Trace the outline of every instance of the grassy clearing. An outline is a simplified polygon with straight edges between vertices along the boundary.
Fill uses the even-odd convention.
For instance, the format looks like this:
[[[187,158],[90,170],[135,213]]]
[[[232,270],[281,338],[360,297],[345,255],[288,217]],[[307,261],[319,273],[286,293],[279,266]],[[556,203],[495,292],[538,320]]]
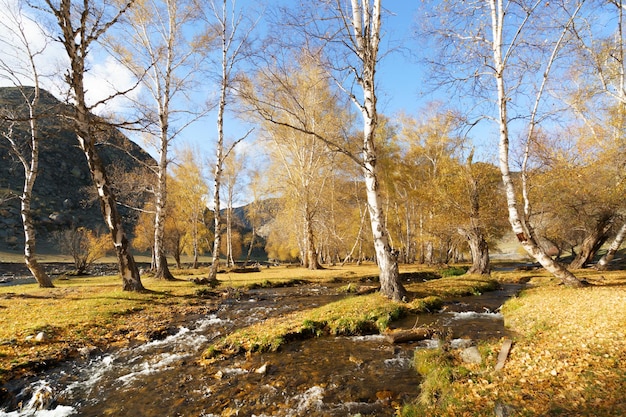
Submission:
[[[0,287],[0,314],[2,321],[0,328],[0,381],[45,363],[49,364],[73,355],[82,347],[105,347],[116,344],[122,345],[133,339],[148,339],[151,333],[167,327],[176,318],[203,308],[198,298],[193,295],[197,287],[191,283],[183,281],[166,282],[149,279],[143,280],[150,292],[140,294],[121,291],[118,277],[98,277],[94,278],[76,278],[54,281],[56,288],[42,289],[34,284]],[[37,342],[30,338],[43,331],[46,335],[46,341]]]
[[[536,271],[523,278],[539,285],[504,304],[505,323],[519,334],[503,370],[496,373],[493,369],[502,341],[489,341],[479,346],[485,359],[482,365],[463,365],[457,357],[436,352],[426,361],[416,356],[417,368],[422,361],[434,365],[432,369],[423,369],[425,378],[420,399],[403,409],[403,416],[493,416],[497,411],[502,415],[529,416],[626,416],[626,314],[626,274],[622,271],[608,272],[580,271],[593,285],[587,288],[571,289],[558,285],[547,275]],[[519,274],[511,273],[512,278],[519,279]]]

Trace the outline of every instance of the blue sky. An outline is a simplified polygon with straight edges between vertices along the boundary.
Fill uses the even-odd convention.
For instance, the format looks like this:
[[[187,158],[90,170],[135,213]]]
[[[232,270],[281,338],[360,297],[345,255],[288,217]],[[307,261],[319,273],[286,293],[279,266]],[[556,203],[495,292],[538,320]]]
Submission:
[[[413,54],[420,46],[413,34],[419,8],[426,7],[424,1],[386,0],[382,3],[386,11],[383,22],[383,37],[381,45],[381,52],[384,56],[377,71],[379,112],[388,116],[403,112],[418,118],[420,113],[435,97],[424,94],[427,88],[425,81],[427,76],[421,64],[417,63]],[[94,102],[99,98],[108,96],[116,87],[121,90],[126,89],[133,83],[132,78],[122,67],[111,58],[97,53],[91,53],[93,59],[86,77],[88,94]],[[204,162],[213,156],[217,133],[216,122],[216,115],[213,113],[185,129],[174,143],[174,149],[189,144],[197,148]],[[45,54],[38,58],[41,71],[54,76],[44,80],[44,88],[61,97],[64,87],[61,77],[66,66],[64,59],[65,53],[59,43],[49,43]],[[225,123],[226,139],[232,141],[240,136],[249,128],[230,116]],[[26,30],[30,38],[41,45],[45,36],[41,30],[31,23],[26,22]],[[239,0],[235,3],[246,12],[260,8],[260,2],[252,0]],[[210,83],[203,83],[206,88],[196,94],[199,101],[203,101],[209,95],[216,94]],[[102,112],[118,113],[122,112],[124,103],[118,101],[109,104]],[[20,0],[0,0],[5,6],[0,13],[4,13],[13,6],[25,4]],[[0,35],[6,38],[11,29],[2,23],[0,27]],[[154,150],[144,144],[141,138],[130,136],[138,143],[154,154]],[[253,147],[255,133],[241,147]],[[9,51],[0,44],[0,55],[11,56]],[[275,0],[267,2],[272,6],[278,4]],[[3,18],[2,22],[9,22],[11,18]],[[12,55],[19,58],[19,52]],[[291,4],[290,0],[280,0]]]
[[[423,108],[430,102],[436,99],[443,100],[441,96],[436,97],[426,93],[429,88],[424,82],[427,76],[422,63],[418,63],[414,53],[419,46],[414,34],[415,22],[419,7],[423,7],[424,2],[415,1],[393,0],[383,2],[386,12],[383,24],[383,38],[381,44],[384,55],[379,65],[377,73],[379,112],[388,116],[392,116],[400,112],[417,117]],[[181,135],[179,145],[190,144],[198,145],[201,149],[212,152],[212,147],[208,144],[214,142],[216,134],[215,121],[215,114],[211,115],[205,119],[196,123]],[[240,121],[230,118],[226,121],[225,130],[227,140],[233,140],[243,134],[247,129]],[[254,142],[252,137],[243,147],[251,146]],[[242,4],[250,3],[250,0],[243,2],[239,0],[237,3],[240,8]]]

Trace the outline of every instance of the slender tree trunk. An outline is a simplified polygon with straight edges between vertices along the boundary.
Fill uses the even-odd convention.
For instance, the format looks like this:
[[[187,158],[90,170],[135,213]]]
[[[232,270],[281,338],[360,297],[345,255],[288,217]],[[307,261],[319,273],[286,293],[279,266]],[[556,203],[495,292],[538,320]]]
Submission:
[[[618,232],[606,253],[600,260],[595,268],[601,271],[607,269],[610,262],[614,259],[615,255],[621,246],[623,242],[626,237],[626,223],[624,223]]]
[[[35,253],[35,230],[32,223],[32,217],[30,213],[30,197],[27,202],[22,195],[21,214],[23,223],[24,235],[25,239],[24,254],[25,263],[31,273],[41,288],[52,288],[54,286],[49,276],[37,261]]]
[[[226,211],[227,217],[226,221],[227,223],[227,256],[228,266],[233,267],[235,266],[235,263],[233,253],[233,246],[232,223],[232,196],[229,191],[229,199],[228,206]]]
[[[500,135],[499,148],[499,163],[509,209],[509,221],[518,240],[527,252],[546,269],[566,285],[574,287],[581,287],[582,283],[569,271],[565,267],[548,256],[537,243],[528,228],[524,227],[519,214],[513,182],[509,168],[509,138],[508,133],[507,98],[504,82],[504,60],[502,54],[503,45],[502,44],[505,12],[502,0],[489,0],[492,20],[494,65],[496,86],[497,84]]]
[[[321,269],[318,258],[313,227],[313,215],[309,207],[309,202],[305,201],[303,209],[303,217],[304,222],[303,226],[304,242],[304,252],[303,254],[306,260],[305,267],[310,270],[316,270]]]
[[[41,288],[50,288],[54,286],[50,278],[42,267],[38,264],[35,253],[36,238],[35,237],[35,229],[33,225],[31,206],[31,200],[32,190],[38,171],[38,159],[39,141],[34,130],[34,119],[31,119],[31,159],[30,168],[25,170],[25,179],[23,191],[21,198],[21,214],[25,241],[24,250],[24,256],[26,265]]]
[[[250,261],[253,249],[255,243],[256,229],[253,223],[252,228],[250,242],[247,253],[244,266],[248,266],[248,265]]]
[[[306,228],[306,253],[307,259],[308,269],[315,270],[322,269],[318,259],[318,254],[316,250],[315,243],[314,235],[312,225],[308,220]]]
[[[157,171],[157,180],[155,209],[154,249],[156,264],[156,269],[155,278],[170,280],[175,280],[169,269],[165,252],[164,243],[164,236],[167,194],[167,162],[168,139],[166,115],[161,110],[161,133],[159,155],[159,159]]]
[[[198,238],[198,223],[199,223],[196,216],[194,214],[193,227],[193,238],[192,242],[193,246],[193,259],[192,268],[197,270],[198,266],[199,249]]]
[[[212,263],[209,273],[208,280],[214,283],[217,279],[217,273],[219,269],[220,258],[221,234],[222,224],[220,215],[219,210],[219,191],[215,191],[214,196],[215,215],[214,220],[215,233],[214,234],[213,250]],[[219,183],[217,171],[218,169],[216,165],[216,175],[215,186],[218,187]]]
[[[217,274],[219,267],[221,244],[221,234],[222,224],[220,210],[221,210],[220,197],[221,180],[223,169],[223,139],[224,135],[223,128],[223,115],[225,107],[226,93],[226,86],[222,85],[220,102],[218,108],[218,117],[217,121],[218,133],[218,137],[216,155],[216,164],[214,174],[214,219],[215,235],[213,247],[213,256],[212,265],[210,269],[208,278],[211,283],[217,281]]]
[[[359,107],[364,121],[363,134],[363,161],[362,166],[365,182],[367,199],[376,256],[380,272],[381,293],[392,300],[401,300],[405,297],[406,292],[400,281],[397,259],[390,246],[388,232],[384,223],[385,217],[383,211],[376,166],[377,156],[375,143],[377,122],[378,123],[375,84],[375,76],[380,38],[381,14],[381,0],[374,0],[371,10],[369,0],[361,4],[359,0],[351,0],[353,33],[356,52],[363,66],[361,76],[356,79],[363,91],[363,102]]]
[[[23,90],[21,90],[29,109],[30,149],[30,161],[24,157],[13,135],[13,125],[9,126],[9,131],[5,136],[10,143],[13,152],[22,164],[24,171],[24,182],[22,194],[20,197],[20,213],[22,220],[25,243],[24,244],[24,257],[26,266],[38,283],[41,288],[52,288],[54,286],[50,278],[42,267],[38,264],[35,253],[36,241],[36,232],[33,223],[31,207],[31,202],[32,190],[37,177],[39,161],[39,141],[35,111],[39,98],[39,90],[37,78],[35,73],[35,86],[33,92],[34,96],[30,101]]]

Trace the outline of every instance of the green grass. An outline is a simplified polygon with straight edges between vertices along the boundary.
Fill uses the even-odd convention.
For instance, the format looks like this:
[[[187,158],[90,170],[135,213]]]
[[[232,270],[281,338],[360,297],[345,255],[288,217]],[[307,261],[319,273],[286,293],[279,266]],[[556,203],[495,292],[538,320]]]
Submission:
[[[450,400],[450,395],[452,390],[451,385],[453,378],[453,358],[447,350],[440,348],[436,349],[419,349],[415,351],[414,360],[414,365],[417,372],[422,378],[420,386],[420,393],[416,403],[422,407],[431,407],[436,405],[445,408],[445,406]]]
[[[304,338],[323,334],[340,335],[351,335],[378,332],[385,329],[390,321],[398,318],[407,311],[407,307],[399,303],[393,303],[379,294],[371,294],[366,296],[356,297],[351,297],[309,310],[299,311],[277,318],[272,318],[245,328],[235,331],[205,351],[205,358],[212,358],[219,354],[236,354],[242,352],[253,352],[276,351],[287,341],[296,338]]]
[[[449,267],[441,270],[440,273],[442,277],[458,276],[463,275],[467,272],[467,268],[463,267],[459,267],[453,266],[454,267]]]

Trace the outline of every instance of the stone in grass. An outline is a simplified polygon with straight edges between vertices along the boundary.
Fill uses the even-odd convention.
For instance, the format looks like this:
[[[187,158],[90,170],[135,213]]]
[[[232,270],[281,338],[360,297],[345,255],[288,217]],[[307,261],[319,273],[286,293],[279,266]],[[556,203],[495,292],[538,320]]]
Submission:
[[[459,354],[464,363],[473,364],[478,364],[482,363],[482,357],[477,347],[476,346],[472,346],[461,350]]]
[[[260,374],[266,374],[268,369],[268,364],[267,362],[262,365],[262,366],[255,370],[255,373]]]
[[[495,409],[494,409],[496,417],[510,417],[515,415],[515,409],[511,406],[502,402],[499,400],[497,400],[495,405]]]
[[[35,341],[38,342],[43,342],[47,340],[48,338],[48,337],[45,332],[41,331],[43,332],[39,332],[35,337]]]

